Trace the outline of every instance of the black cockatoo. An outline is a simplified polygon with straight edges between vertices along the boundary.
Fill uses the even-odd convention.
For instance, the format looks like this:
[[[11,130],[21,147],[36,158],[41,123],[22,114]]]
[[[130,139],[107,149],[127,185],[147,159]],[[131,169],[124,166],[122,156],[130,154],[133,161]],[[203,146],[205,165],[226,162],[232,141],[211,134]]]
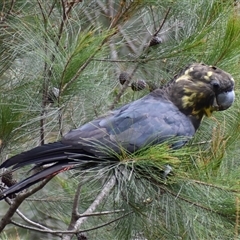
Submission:
[[[13,171],[30,164],[37,166],[48,165],[40,171],[19,182],[0,193],[0,199],[4,198],[20,191],[50,176],[56,175],[59,172],[78,167],[83,170],[94,167],[104,161],[108,161],[110,164],[120,160],[116,157],[124,151],[132,153],[147,146],[155,145],[175,137],[177,139],[171,147],[176,148],[182,147],[195,133],[199,126],[204,115],[209,116],[215,111],[221,111],[229,108],[232,104],[234,100],[234,81],[231,75],[224,71],[216,67],[198,63],[190,65],[164,86],[139,99],[110,112],[103,116],[91,121],[76,129],[69,132],[58,142],[43,145],[10,158],[1,164],[0,168],[7,168],[12,167]]]

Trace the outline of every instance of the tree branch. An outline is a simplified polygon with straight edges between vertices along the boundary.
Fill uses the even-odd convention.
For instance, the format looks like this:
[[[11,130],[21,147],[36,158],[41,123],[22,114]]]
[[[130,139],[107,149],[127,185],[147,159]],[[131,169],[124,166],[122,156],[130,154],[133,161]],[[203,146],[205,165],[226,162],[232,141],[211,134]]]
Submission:
[[[21,228],[27,229],[30,230],[39,232],[44,233],[49,233],[54,235],[61,236],[62,231],[55,231],[48,228],[44,229],[39,228],[35,227],[31,227],[31,226],[16,222],[17,221],[11,220],[10,219],[10,223]]]
[[[70,230],[74,229],[74,226],[79,216],[78,207],[79,202],[80,198],[81,183],[79,183],[75,194],[72,210],[71,220],[69,225],[68,230]]]
[[[165,15],[162,22],[159,27],[158,29],[154,34],[154,36],[158,36],[157,35],[161,30],[166,21],[171,9],[171,7],[169,7],[166,13],[165,14]]]
[[[12,220],[9,222],[19,227],[43,233],[48,233],[56,235],[61,236],[64,234],[69,234],[73,235],[77,233],[80,233],[92,231],[103,227],[108,225],[121,219],[127,216],[132,213],[134,212],[132,211],[129,212],[121,216],[110,221],[92,228],[89,228],[81,231],[75,230],[74,231],[68,230],[70,231],[51,230],[41,229],[33,227],[28,226],[17,222],[13,220]]]
[[[123,209],[118,209],[120,210],[107,211],[97,212],[86,214],[87,213],[81,214],[80,213],[79,217],[83,217],[96,216],[106,215],[118,213],[126,211]]]
[[[130,75],[129,80],[124,83],[119,93],[118,93],[110,107],[110,110],[114,109],[116,104],[120,101],[120,99],[128,87],[129,83],[130,83],[133,76],[139,67],[141,62],[143,61],[138,61],[142,58],[144,58],[144,61],[146,57],[145,54],[146,56],[150,47],[151,49],[150,41],[147,39],[143,45],[141,46],[140,45],[140,50],[139,50],[141,53],[135,61],[136,61],[136,64],[134,69]],[[162,28],[165,23],[171,8],[168,8],[167,12],[166,12],[163,20],[158,29],[154,34],[153,36],[156,36]],[[146,44],[148,41],[149,43],[150,44]],[[143,46],[145,47],[142,48],[142,46]]]
[[[116,181],[116,177],[114,176],[113,175],[105,185],[94,201],[88,208],[84,213],[85,214],[90,214],[94,212],[99,204],[101,203],[104,198],[108,195],[115,185]],[[81,226],[88,218],[87,216],[83,217],[78,217],[78,219],[74,222],[76,223],[72,223],[71,227],[72,228],[68,230],[73,230],[74,232],[78,232],[78,230]],[[73,236],[72,234],[68,234],[62,237],[63,240],[70,240]],[[84,231],[85,233],[85,230]]]
[[[53,176],[50,177],[44,180],[36,187],[32,189],[22,193],[18,194],[14,200],[12,201],[8,198],[7,202],[11,204],[7,212],[3,217],[0,222],[0,233],[2,232],[6,225],[10,223],[12,217],[17,210],[18,208],[24,200],[28,197],[32,195],[44,187],[53,177]]]
[[[2,24],[11,13],[13,10],[14,5],[16,0],[11,0],[10,6],[6,13],[4,15],[5,5],[4,7],[5,3],[3,4],[3,8],[1,10],[1,14],[0,21]]]
[[[113,102],[110,106],[109,108],[110,110],[114,109],[116,105],[120,100],[120,99],[128,87],[130,82],[131,82],[131,81],[139,66],[139,64],[136,64],[136,65],[129,77],[129,79],[123,84],[121,89],[115,98]]]
[[[25,222],[34,226],[40,229],[50,230],[51,231],[51,229],[49,229],[49,228],[38,223],[31,220],[24,215],[21,211],[17,209],[16,212]]]

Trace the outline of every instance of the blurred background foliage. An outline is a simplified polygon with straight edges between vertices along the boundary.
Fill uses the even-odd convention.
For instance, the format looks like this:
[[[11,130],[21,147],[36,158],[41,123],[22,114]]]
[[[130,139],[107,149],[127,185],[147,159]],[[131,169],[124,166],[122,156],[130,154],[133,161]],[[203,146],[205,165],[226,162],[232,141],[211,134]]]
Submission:
[[[98,206],[96,214],[87,218],[81,228],[89,239],[132,239],[136,240],[165,239],[239,239],[239,189],[239,149],[240,117],[238,96],[239,92],[240,62],[240,6],[238,1],[210,0],[147,0],[125,1],[100,0],[84,1],[52,0],[48,1],[38,0],[1,0],[0,5],[0,142],[1,160],[41,144],[55,141],[68,131],[116,107],[145,95],[154,88],[159,87],[167,82],[183,68],[192,62],[201,62],[211,65],[215,65],[232,74],[236,82],[236,101],[231,109],[217,113],[209,119],[205,118],[201,127],[189,145],[177,151],[171,151],[164,144],[130,156],[124,155],[117,167],[102,166],[89,172],[70,171],[58,175],[43,189],[22,204],[20,210],[26,217],[51,229],[63,231],[69,227],[76,189],[80,189],[79,213],[84,213],[101,191],[113,174],[118,177],[113,189]],[[64,239],[57,233],[53,234],[32,230],[30,222],[15,213],[14,224],[10,224],[1,235],[0,239]],[[173,168],[173,174],[163,181],[159,172],[164,170],[167,163]],[[0,203],[2,217],[8,206],[5,202]],[[27,169],[15,176],[19,180],[27,175]],[[124,84],[120,84],[119,77],[122,72],[127,79]],[[72,238],[82,239],[80,235]]]

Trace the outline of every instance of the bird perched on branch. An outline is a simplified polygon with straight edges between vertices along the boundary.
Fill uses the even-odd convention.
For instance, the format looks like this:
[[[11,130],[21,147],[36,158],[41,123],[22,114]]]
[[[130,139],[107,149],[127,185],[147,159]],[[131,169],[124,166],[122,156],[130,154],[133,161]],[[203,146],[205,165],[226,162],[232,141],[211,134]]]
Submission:
[[[0,200],[20,191],[50,176],[54,176],[60,172],[77,167],[83,170],[99,166],[103,163],[113,164],[119,161],[118,157],[124,151],[132,153],[147,146],[159,144],[171,138],[177,138],[171,147],[176,148],[182,147],[195,133],[199,126],[204,115],[211,116],[213,111],[221,111],[229,108],[232,104],[234,100],[234,81],[231,75],[216,67],[196,63],[189,66],[180,73],[164,86],[135,101],[129,103],[101,117],[89,122],[78,128],[67,133],[59,142],[43,145],[15,156],[3,162],[0,168],[10,168],[14,171],[27,165],[41,166],[48,165],[38,172],[6,189],[0,193]]]

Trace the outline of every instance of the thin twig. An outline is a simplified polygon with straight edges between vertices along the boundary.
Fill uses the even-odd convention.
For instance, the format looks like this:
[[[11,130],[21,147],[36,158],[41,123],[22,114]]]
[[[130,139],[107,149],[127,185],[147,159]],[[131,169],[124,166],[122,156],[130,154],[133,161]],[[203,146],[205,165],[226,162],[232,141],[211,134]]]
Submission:
[[[122,4],[120,4],[118,11],[115,15],[114,17],[112,10],[110,5],[108,11],[109,14],[108,14],[111,20],[112,20],[110,24],[110,28],[112,28],[116,27],[119,21],[122,17],[123,16],[124,16],[128,9],[127,8],[124,12],[122,11],[124,7],[124,4],[126,4],[126,2],[122,1]]]
[[[124,11],[122,11],[125,5],[124,4],[126,3],[122,3],[120,7],[118,12],[112,20],[109,27],[109,30],[114,29],[114,31],[104,39],[103,40],[102,42],[96,50],[85,62],[78,70],[76,73],[69,82],[68,82],[62,87],[61,91],[63,91],[69,87],[72,83],[76,81],[81,73],[89,64],[97,53],[101,50],[103,45],[114,35],[116,35],[119,31],[118,27],[117,29],[116,27],[119,22],[123,17],[124,15],[128,13],[128,11],[134,3],[131,3],[128,8],[127,6]],[[126,21],[127,17],[125,20]]]
[[[98,48],[85,62],[78,70],[69,82],[68,82],[62,87],[61,91],[64,91],[66,89],[77,80],[79,76],[82,72],[89,64],[92,60],[95,55],[100,51],[102,47],[112,35],[116,34],[116,32],[112,33],[109,37],[108,35],[102,42]]]
[[[78,70],[76,73],[69,82],[68,82],[62,87],[61,91],[64,91],[66,89],[77,80],[82,71],[88,66],[92,59],[96,54],[98,52],[96,52],[92,54],[85,62]]]
[[[80,231],[76,230],[72,231],[51,230],[47,231],[49,230],[41,229],[37,228],[28,226],[17,222],[13,220],[12,220],[9,222],[19,227],[43,233],[48,233],[56,235],[61,236],[64,234],[69,234],[73,235],[77,233],[89,232],[109,225],[133,213],[133,211],[131,211],[121,216],[103,224],[98,225],[98,226],[86,229]]]
[[[56,43],[56,46],[58,46],[62,35],[64,26],[67,19],[67,14],[64,1],[62,0],[61,0],[62,10],[62,20],[60,24],[59,31]],[[72,6],[71,4],[69,10],[68,8],[68,13],[69,13],[72,7]],[[54,57],[55,59],[55,55],[53,55]]]
[[[6,20],[7,16],[11,14],[12,11],[14,6],[15,0],[12,0],[10,6],[10,7],[6,13],[4,14],[3,12],[5,7],[5,3],[4,1],[3,6],[1,10],[2,16],[0,19],[1,24],[2,23]]]
[[[40,198],[42,199],[30,198],[26,199],[26,201],[37,202],[55,202],[64,201],[66,203],[72,203],[72,200],[68,198],[70,197],[55,197],[54,195],[54,198],[52,197]]]
[[[133,76],[139,67],[141,62],[143,62],[140,60],[143,56],[145,61],[146,62],[144,54],[145,55],[147,54],[150,47],[151,47],[150,44],[145,44],[142,46],[146,46],[142,49],[142,52],[136,60],[136,64],[131,74],[130,75],[129,80],[124,83],[120,91],[115,98],[109,108],[110,110],[114,109],[116,104],[120,101],[120,99],[125,92],[128,87],[129,83],[130,83]],[[166,13],[165,14],[164,18],[161,24],[160,25],[159,29],[154,33],[154,36],[156,36],[162,28],[164,24],[165,23],[171,8],[169,7]]]
[[[138,68],[141,65],[137,64],[136,64],[135,68],[133,70],[130,75],[128,80],[126,81],[125,82],[122,87],[120,91],[115,98],[113,102],[110,106],[109,108],[110,110],[114,109],[116,105],[120,100],[120,99],[128,87],[130,82],[131,82],[132,78],[136,72]]]
[[[115,185],[116,181],[116,177],[114,176],[113,175],[105,185],[99,194],[94,201],[84,213],[85,214],[89,214],[94,212],[97,207],[106,196],[108,195]],[[76,227],[74,228],[79,228],[87,219],[87,217],[83,217],[79,219],[78,220],[76,223]]]
[[[88,208],[84,213],[85,214],[90,214],[94,212],[99,204],[101,203],[104,198],[108,195],[115,185],[116,181],[116,177],[114,176],[113,175],[105,185],[94,201]],[[81,226],[88,218],[89,217],[82,217],[78,219],[73,226],[72,224],[72,230],[73,228],[74,232],[78,232],[78,228],[79,230]],[[72,234],[70,234],[63,236],[62,240],[69,240],[72,238]]]
[[[125,211],[124,209],[120,210],[122,209],[118,210],[108,211],[96,212],[87,214],[83,213],[85,214],[80,214],[79,217],[86,217],[95,216],[99,216],[113,214],[124,212]]]
[[[109,42],[110,53],[111,59],[115,60],[118,59],[118,50],[117,52],[116,47],[112,39],[110,39]],[[117,76],[120,74],[120,71],[118,67],[117,68],[115,64],[115,67],[113,71],[114,71],[114,75]],[[121,28],[118,28],[119,32]]]
[[[191,181],[195,183],[211,187],[211,188],[215,188],[220,190],[225,191],[236,193],[240,193],[240,191],[232,189],[226,189],[223,187],[219,186],[209,183],[198,180],[196,180],[192,179]]]
[[[44,24],[46,24],[46,21],[47,19],[44,12],[41,4],[39,0],[37,0],[38,5],[41,11],[42,16],[44,21]]]
[[[91,60],[98,61],[107,62],[111,62],[115,63],[113,62],[120,63],[127,63],[134,62],[132,63],[141,62],[145,62],[145,59],[140,59],[136,58],[132,60],[117,60],[109,59],[111,58],[105,59],[94,58]]]
[[[107,10],[108,16],[111,20],[112,18],[113,20],[114,14],[114,2],[112,0],[108,0],[107,3],[108,8],[107,6],[107,8],[108,12]]]
[[[80,198],[81,183],[79,183],[76,191],[73,203],[72,209],[72,213],[71,220],[69,225],[68,230],[70,230],[74,229],[74,226],[76,222],[79,217],[78,206]]]
[[[66,1],[68,8],[66,8],[64,0],[61,0],[62,12],[62,19],[60,24],[58,33],[56,41],[56,48],[59,46],[61,38],[62,38],[64,27],[65,26],[68,19],[70,13],[73,7],[79,1],[75,1],[67,2]],[[46,72],[46,75],[49,82],[51,75],[52,77],[52,67],[54,63],[56,57],[54,53],[53,52],[51,59],[51,64]],[[59,130],[61,137],[62,135],[62,115],[60,111],[59,112],[58,116],[59,126]],[[54,5],[53,3],[51,10],[50,8],[49,17]],[[47,97],[47,93],[45,90],[45,98]],[[48,83],[47,86],[46,85],[45,89],[48,89]],[[60,90],[61,92],[61,89]],[[46,100],[45,101],[46,103]]]
[[[236,197],[236,213],[235,228],[235,237],[234,238],[235,240],[239,239],[239,230],[238,232],[239,226],[239,199],[240,198]]]
[[[121,26],[118,26],[119,32],[120,32],[122,36],[125,40],[127,43],[127,47],[130,48],[131,51],[135,53],[133,54],[137,54],[137,50],[138,51],[136,47],[132,42],[130,38],[128,36],[123,30]]]
[[[166,13],[165,14],[165,15],[161,24],[158,29],[154,34],[154,36],[158,36],[156,35],[160,32],[166,21],[171,9],[171,7],[169,7]]]
[[[80,231],[77,232],[87,232],[95,230],[103,227],[106,226],[110,225],[110,224],[119,220],[133,213],[133,211],[131,211],[121,216],[110,221],[105,223],[92,228],[87,229]]]
[[[152,6],[150,6],[150,11],[152,16],[153,22],[154,31],[157,31],[156,22],[153,10]]]
[[[51,14],[52,13],[54,8],[56,4],[56,0],[55,0],[50,8],[49,12],[47,17],[49,18]]]
[[[2,3],[2,7],[1,12],[3,13],[5,9],[6,2],[5,1]]]
[[[44,70],[43,68],[44,76],[42,86],[42,109],[40,115],[41,116],[40,123],[40,145],[43,145],[45,142],[45,119],[46,109],[45,111],[48,89],[48,81],[49,79],[46,73],[47,73],[47,67],[48,65],[46,61],[44,63]],[[39,0],[37,0],[37,2],[41,11],[44,23],[44,29],[47,34],[47,19],[44,12],[41,4]],[[47,40],[47,36],[44,36],[44,43],[45,43],[44,47],[45,55],[47,55],[47,46],[48,42]]]
[[[83,14],[86,16],[89,22],[92,22],[93,18],[90,14],[92,13],[86,10],[88,9],[82,9]]]
[[[25,222],[29,224],[34,226],[35,227],[42,229],[48,230],[52,230],[48,228],[47,227],[40,224],[31,220],[24,215],[21,211],[17,209],[16,212]]]
[[[10,7],[7,13],[8,16],[11,12],[12,12],[15,1],[16,0],[12,0],[11,3]]]
[[[101,50],[103,46],[112,36],[116,34],[119,29],[117,29],[105,38],[96,50],[85,62],[78,70],[76,73],[69,82],[68,82],[62,87],[61,91],[64,91],[66,89],[77,80],[79,76],[82,72],[89,64],[93,59],[96,54]],[[117,22],[115,19],[115,23],[110,26],[109,30],[115,28]]]
[[[13,200],[11,205],[10,206],[8,210],[1,220],[0,223],[0,232],[2,232],[6,225],[10,223],[12,217],[18,208],[24,200],[28,197],[32,195],[44,187],[53,177],[54,176],[52,176],[45,179],[36,187],[25,192],[18,194],[14,200]]]
[[[98,0],[96,1],[99,6],[105,15],[107,16],[108,11],[107,10],[105,5],[103,4],[101,0]]]
[[[49,233],[54,235],[61,236],[61,232],[62,233],[66,231],[56,231],[46,228],[48,229],[43,229],[35,227],[31,227],[31,226],[16,222],[17,221],[11,220],[10,219],[10,223],[12,223],[12,224],[21,228],[27,229],[33,231],[45,233]]]
[[[173,192],[167,188],[162,186],[158,186],[162,189],[166,192],[167,192],[176,198],[184,201],[192,205],[193,206],[198,207],[209,212],[211,212],[219,215],[225,217],[229,217],[228,215],[218,211],[212,209],[201,204],[197,202],[191,201],[191,200],[181,196],[180,195],[178,192],[177,194]]]

